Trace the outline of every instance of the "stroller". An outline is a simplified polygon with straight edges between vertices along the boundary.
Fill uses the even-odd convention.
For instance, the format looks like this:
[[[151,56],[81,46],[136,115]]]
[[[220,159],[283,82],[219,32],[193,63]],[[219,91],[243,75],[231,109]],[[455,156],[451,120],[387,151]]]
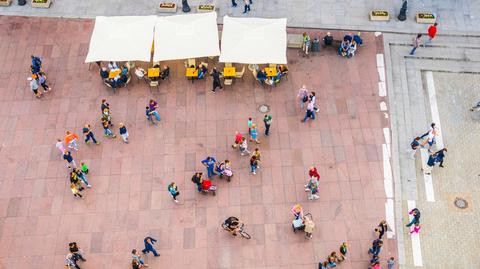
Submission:
[[[225,162],[219,163],[217,161],[216,170],[218,173],[220,178],[224,178],[222,177],[225,176],[227,181],[230,182],[232,177],[233,177],[233,172],[231,168],[226,166]]]
[[[307,239],[311,239],[313,237],[312,234],[315,224],[313,221],[313,217],[312,217],[311,213],[306,213],[303,218],[297,218],[292,221],[292,227],[295,234],[298,231],[304,231]]]
[[[207,179],[204,179],[201,184],[202,192],[202,193],[206,195],[206,193],[207,195],[210,191],[214,197],[216,194],[217,186],[212,184],[211,180]]]

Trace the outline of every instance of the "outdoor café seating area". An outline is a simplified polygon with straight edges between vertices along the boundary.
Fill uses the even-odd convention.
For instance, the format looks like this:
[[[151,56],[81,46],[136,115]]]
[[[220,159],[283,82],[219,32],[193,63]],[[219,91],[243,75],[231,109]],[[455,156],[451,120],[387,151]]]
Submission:
[[[273,87],[288,77],[288,71],[286,53],[287,44],[286,35],[286,19],[236,18],[225,16],[220,39],[217,23],[217,15],[215,11],[210,13],[167,16],[163,17],[147,16],[97,17],[91,39],[86,63],[97,63],[100,71],[100,76],[107,87],[115,90],[123,87],[127,88],[133,76],[138,82],[143,81],[152,88],[159,87],[164,80],[168,80],[172,71],[169,64],[175,61],[183,63],[183,71],[175,70],[176,74],[183,73],[186,80],[193,82],[200,80],[205,80],[212,72],[214,68],[219,72],[224,86],[232,86],[247,75],[251,75],[262,87]],[[113,47],[108,44],[120,44]]]

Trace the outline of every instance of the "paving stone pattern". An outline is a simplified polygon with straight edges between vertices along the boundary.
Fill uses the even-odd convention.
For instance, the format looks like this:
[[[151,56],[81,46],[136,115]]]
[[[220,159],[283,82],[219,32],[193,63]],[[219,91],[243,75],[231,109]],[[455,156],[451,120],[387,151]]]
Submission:
[[[434,40],[432,44],[418,49],[416,55],[410,57],[412,35],[394,34],[384,34],[384,40],[392,135],[393,165],[397,200],[396,207],[397,229],[404,232],[397,235],[399,258],[402,268],[413,268],[411,243],[408,230],[404,226],[407,221],[407,212],[406,200],[415,200],[422,213],[422,228],[420,235],[424,268],[445,268],[449,267],[470,268],[479,267],[478,260],[469,249],[475,249],[479,243],[476,228],[478,224],[478,194],[474,191],[478,185],[478,172],[476,168],[476,153],[479,149],[475,142],[478,125],[468,110],[479,97],[478,84],[480,66],[479,57],[480,39],[472,37],[441,36]],[[444,143],[448,150],[444,169],[435,167],[433,175],[435,202],[426,202],[425,182],[420,172],[421,164],[418,154],[415,161],[408,159],[405,151],[414,136],[424,133],[432,120],[425,76],[425,71],[432,71],[434,80]],[[462,197],[468,200],[469,208],[465,210],[456,209],[453,205],[455,197]]]
[[[230,0],[189,0],[193,14],[199,4],[211,3],[216,5],[220,24],[224,15],[244,17],[260,17],[273,18],[282,17],[287,18],[289,27],[363,30],[413,33],[420,32],[426,32],[426,25],[415,23],[415,13],[420,12],[431,12],[435,13],[440,24],[439,34],[456,34],[479,35],[478,26],[480,22],[480,6],[475,0],[458,1],[454,0],[412,0],[408,1],[407,21],[400,22],[396,18],[402,5],[402,1],[382,0],[277,0],[255,0],[248,15],[242,14],[244,9],[243,0],[236,0],[238,6],[232,9]],[[181,0],[158,1],[146,0],[123,1],[113,0],[85,0],[81,1],[71,0],[54,0],[50,9],[43,9],[33,8],[29,5],[21,6],[14,4],[9,7],[0,7],[0,14],[5,15],[62,17],[75,18],[92,18],[96,16],[143,15],[171,15],[171,13],[159,13],[157,7],[160,2],[175,2],[180,5],[177,14],[181,14]],[[369,21],[369,12],[375,9],[386,10],[390,12],[390,22]]]
[[[328,49],[308,59],[300,57],[297,50],[288,50],[290,73],[288,79],[273,89],[262,89],[247,71],[244,79],[216,94],[210,93],[211,79],[192,83],[184,78],[183,61],[167,62],[172,67],[171,78],[161,83],[158,91],[134,79],[128,87],[114,94],[101,83],[96,67],[84,63],[93,24],[92,20],[0,17],[0,56],[1,60],[0,133],[0,268],[63,268],[67,242],[76,241],[84,250],[88,260],[81,268],[129,268],[131,248],[141,249],[146,234],[158,239],[159,258],[147,257],[151,268],[313,268],[343,241],[350,242],[349,259],[338,268],[366,268],[369,258],[367,250],[373,237],[372,229],[384,215],[385,194],[383,183],[382,158],[383,128],[389,124],[379,110],[380,99],[377,92],[376,53],[383,51],[382,39],[365,33],[366,45],[350,60],[337,56],[335,49]],[[91,123],[96,135],[102,142],[100,146],[80,144],[80,150],[73,153],[75,159],[89,164],[92,189],[87,190],[83,200],[74,199],[68,187],[67,169],[53,143],[69,129],[79,133],[85,122]],[[247,118],[251,116],[260,123],[263,116],[256,108],[265,103],[269,105],[274,119],[269,138],[261,137],[262,162],[260,171],[256,176],[249,174],[248,161],[230,147],[236,129],[246,133]],[[219,189],[215,197],[197,194],[190,179],[194,171],[205,170],[199,161],[207,155],[232,161],[235,175],[231,183],[216,179]],[[41,55],[53,91],[39,100],[33,97],[26,81],[31,54]],[[99,121],[101,98],[107,98],[112,107],[113,123],[125,122],[130,132],[130,144],[102,137]],[[312,213],[317,226],[313,239],[309,241],[291,231],[291,205],[301,202],[306,211]],[[298,88],[304,83],[317,92],[318,120],[304,124],[299,121],[304,116],[295,99]],[[230,215],[239,216],[246,224],[246,230],[254,237],[249,241],[234,238],[220,229],[220,223]],[[314,163],[321,173],[320,200],[309,202],[303,189],[308,169]],[[144,115],[144,107],[150,98],[158,100],[162,121],[158,127],[149,126]],[[165,188],[171,180],[179,185],[181,205],[174,204]],[[390,239],[382,252],[382,260],[396,253],[396,242]]]

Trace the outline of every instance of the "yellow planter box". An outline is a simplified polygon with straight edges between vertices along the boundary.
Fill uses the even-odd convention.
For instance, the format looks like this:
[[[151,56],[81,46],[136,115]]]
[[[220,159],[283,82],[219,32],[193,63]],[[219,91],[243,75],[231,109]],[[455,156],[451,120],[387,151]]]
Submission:
[[[384,10],[372,10],[370,13],[370,20],[375,21],[389,21],[389,12]]]
[[[204,5],[199,5],[197,11],[200,13],[210,12],[215,11],[215,7],[214,5],[210,5],[206,4]]]
[[[11,4],[12,0],[0,0],[0,6],[9,6]]]
[[[177,11],[177,5],[174,3],[160,3],[159,6],[159,12],[170,13],[176,13]]]
[[[428,24],[432,24],[436,22],[436,18],[435,14],[428,12],[422,12],[416,14],[416,21],[417,23]]]
[[[32,0],[31,3],[32,7],[39,8],[49,8],[52,2],[51,0]]]

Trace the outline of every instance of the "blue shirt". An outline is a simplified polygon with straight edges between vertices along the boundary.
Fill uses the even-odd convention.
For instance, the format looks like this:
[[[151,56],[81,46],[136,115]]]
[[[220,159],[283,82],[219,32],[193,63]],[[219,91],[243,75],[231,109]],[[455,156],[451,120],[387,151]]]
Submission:
[[[201,163],[208,166],[209,168],[213,169],[216,162],[216,159],[212,157],[207,157],[207,158],[201,161]]]

